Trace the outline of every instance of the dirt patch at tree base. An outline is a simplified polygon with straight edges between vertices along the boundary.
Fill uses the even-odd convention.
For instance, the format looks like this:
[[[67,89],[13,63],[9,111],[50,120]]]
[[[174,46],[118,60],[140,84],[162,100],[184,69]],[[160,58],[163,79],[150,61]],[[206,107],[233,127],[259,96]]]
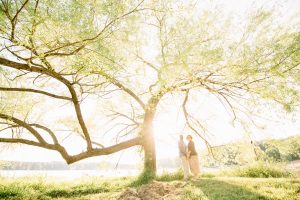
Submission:
[[[180,193],[178,189],[176,188],[180,188],[183,186],[179,183],[175,184],[159,182],[157,181],[153,181],[149,183],[145,185],[144,185],[137,189],[133,188],[128,188],[122,193],[118,199],[121,200],[162,200],[168,197],[169,198],[178,196]]]

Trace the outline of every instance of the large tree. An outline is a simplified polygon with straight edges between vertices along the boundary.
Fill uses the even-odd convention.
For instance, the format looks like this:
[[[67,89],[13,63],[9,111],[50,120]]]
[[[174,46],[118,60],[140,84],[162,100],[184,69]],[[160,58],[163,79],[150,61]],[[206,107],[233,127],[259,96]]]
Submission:
[[[289,20],[279,20],[275,10],[253,9],[242,22],[217,8],[209,9],[201,9],[201,3],[197,4],[181,3],[169,1],[108,1],[101,3],[94,1],[6,1],[1,1],[0,30],[2,47],[0,56],[1,74],[1,125],[3,129],[0,142],[26,144],[54,150],[60,153],[68,164],[90,157],[110,154],[134,146],[142,146],[144,151],[145,168],[156,172],[156,159],[155,140],[152,126],[162,101],[172,98],[179,98],[182,102],[182,113],[185,118],[187,127],[194,133],[203,139],[207,146],[211,146],[205,136],[206,127],[190,111],[188,106],[190,94],[199,96],[203,90],[214,96],[230,110],[234,120],[245,114],[249,103],[257,102],[261,99],[269,99],[281,104],[289,111],[299,106],[299,55],[300,45],[299,22],[293,18]],[[86,149],[80,153],[71,155],[62,144],[64,138],[63,134],[41,117],[44,112],[42,107],[48,106],[49,102],[58,105],[57,101],[63,101],[74,109],[75,119],[61,119],[59,127],[69,127],[70,132],[81,137],[85,141]],[[107,131],[101,126],[86,120],[81,107],[90,102],[89,99],[96,99],[95,105],[102,107],[99,116],[109,120]],[[117,144],[107,146],[96,140],[97,136],[108,132],[115,133]],[[33,98],[39,94],[39,99]]]

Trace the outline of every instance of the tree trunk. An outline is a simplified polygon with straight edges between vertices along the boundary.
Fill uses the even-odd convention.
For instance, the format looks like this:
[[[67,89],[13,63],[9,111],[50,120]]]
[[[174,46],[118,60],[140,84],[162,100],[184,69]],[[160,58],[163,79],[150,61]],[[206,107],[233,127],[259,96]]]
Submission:
[[[142,134],[143,132],[143,136],[144,142],[143,140],[144,154],[144,170],[146,170],[154,173],[155,175],[156,173],[156,154],[155,141],[153,129],[152,124],[153,126],[153,121],[155,113],[155,111],[147,111],[145,115],[143,125],[143,129]]]

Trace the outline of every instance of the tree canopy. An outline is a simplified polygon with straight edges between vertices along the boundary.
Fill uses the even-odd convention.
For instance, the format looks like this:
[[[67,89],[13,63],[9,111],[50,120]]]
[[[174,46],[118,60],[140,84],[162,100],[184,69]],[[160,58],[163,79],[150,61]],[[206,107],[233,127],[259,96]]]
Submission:
[[[153,1],[86,1],[70,0],[66,1],[32,0],[13,1],[2,0],[0,6],[0,41],[1,101],[0,116],[2,129],[0,142],[11,143],[21,143],[58,151],[69,164],[89,157],[110,154],[137,145],[143,146],[145,154],[145,167],[156,170],[155,143],[152,124],[158,111],[158,105],[167,98],[179,98],[182,102],[182,112],[189,130],[200,137],[209,146],[206,136],[206,127],[198,118],[190,113],[189,98],[204,91],[214,96],[228,109],[234,121],[247,114],[251,106],[258,106],[261,99],[268,99],[283,105],[284,109],[289,112],[299,109],[299,89],[300,73],[299,69],[300,47],[299,19],[292,16],[288,19],[282,17],[276,8],[254,8],[241,20],[239,16],[222,11],[222,7],[203,8],[201,2]],[[59,129],[67,129],[69,134],[80,136],[85,142],[86,150],[72,156],[63,145],[63,140],[68,136]],[[63,106],[65,113],[50,125],[46,110],[55,106]],[[83,115],[84,105],[93,102],[98,115],[88,119]],[[99,136],[114,132],[116,144],[105,145],[99,140]],[[98,122],[108,120],[105,127]]]

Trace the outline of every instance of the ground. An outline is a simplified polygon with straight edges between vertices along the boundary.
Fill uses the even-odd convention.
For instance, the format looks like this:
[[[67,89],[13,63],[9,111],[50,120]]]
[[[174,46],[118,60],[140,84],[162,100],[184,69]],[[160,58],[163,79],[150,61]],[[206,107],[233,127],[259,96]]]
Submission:
[[[189,181],[188,183],[178,180],[166,182],[161,182],[155,181],[147,185],[141,186],[132,186],[133,178],[105,179],[87,177],[87,178],[78,180],[66,181],[53,180],[41,178],[26,178],[12,179],[0,178],[0,199],[16,199],[28,200],[41,199],[78,200],[100,200],[128,199],[135,200],[162,199],[173,200],[177,199],[188,200],[235,200],[239,199],[256,200],[296,200],[300,199],[300,178],[250,178],[228,177],[201,178]],[[150,199],[148,195],[154,195]],[[127,195],[133,193],[133,196]]]

